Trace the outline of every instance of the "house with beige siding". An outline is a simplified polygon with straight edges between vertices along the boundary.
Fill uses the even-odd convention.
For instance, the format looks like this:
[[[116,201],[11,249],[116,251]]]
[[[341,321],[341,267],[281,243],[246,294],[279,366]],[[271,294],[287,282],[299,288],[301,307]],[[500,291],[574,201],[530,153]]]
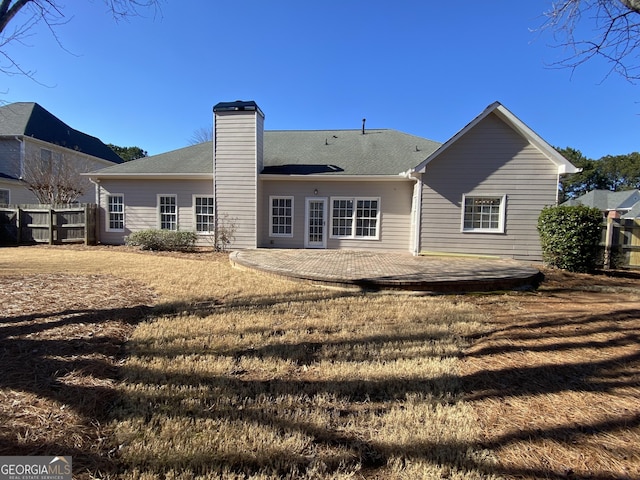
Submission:
[[[99,139],[70,127],[41,106],[33,102],[17,102],[0,106],[0,204],[29,204],[40,203],[29,186],[34,183],[46,181],[55,182],[59,178],[80,191],[77,201],[85,203],[95,203],[95,190],[86,177],[80,174],[123,162],[121,158]]]
[[[495,102],[444,144],[393,130],[364,128],[355,130],[274,131],[264,130],[265,115],[254,101],[221,102],[214,107],[214,141],[106,168],[88,175],[95,185],[101,218],[99,237],[103,243],[122,243],[129,233],[150,228],[192,230],[198,233],[200,245],[211,245],[217,229],[233,233],[230,248],[302,248],[357,249],[419,253],[488,255],[527,260],[540,260],[541,254],[536,225],[542,207],[556,204],[559,177],[578,170],[500,103]]]

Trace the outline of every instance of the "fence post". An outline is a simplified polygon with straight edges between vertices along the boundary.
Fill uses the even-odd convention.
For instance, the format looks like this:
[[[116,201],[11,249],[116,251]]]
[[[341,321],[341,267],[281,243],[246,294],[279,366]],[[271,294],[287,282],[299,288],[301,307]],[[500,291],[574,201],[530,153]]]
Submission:
[[[17,205],[16,212],[16,244],[19,245],[21,244],[22,230],[22,210],[19,205],[18,207]]]
[[[54,206],[50,206],[49,211],[49,245],[53,245],[54,243],[54,219],[55,213],[53,207]]]
[[[607,223],[605,240],[604,259],[603,269],[607,270],[611,268],[611,254],[613,245],[614,229],[614,219],[620,218],[620,214],[617,211],[613,210],[608,212],[607,219]]]

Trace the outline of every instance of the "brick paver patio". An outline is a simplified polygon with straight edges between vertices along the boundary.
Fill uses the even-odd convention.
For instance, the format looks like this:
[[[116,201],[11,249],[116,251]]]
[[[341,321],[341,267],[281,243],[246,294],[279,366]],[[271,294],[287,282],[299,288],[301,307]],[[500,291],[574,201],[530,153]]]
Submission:
[[[409,254],[342,250],[276,249],[253,249],[231,252],[230,259],[233,264],[256,269],[273,274],[312,283],[372,290],[400,289],[439,293],[456,293],[531,288],[537,285],[543,277],[537,268],[511,260],[480,258],[436,256],[413,256]]]

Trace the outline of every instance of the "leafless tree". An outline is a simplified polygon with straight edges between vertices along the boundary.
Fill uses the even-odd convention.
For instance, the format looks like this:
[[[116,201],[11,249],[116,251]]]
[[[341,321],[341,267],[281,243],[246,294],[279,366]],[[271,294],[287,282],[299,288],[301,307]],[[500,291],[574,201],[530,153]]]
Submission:
[[[64,14],[65,6],[59,0],[0,0],[0,72],[9,75],[25,75],[33,79],[34,72],[25,68],[7,52],[9,44],[24,43],[30,35],[36,24],[44,23],[52,34],[58,44],[60,44],[55,28],[70,21]],[[103,0],[114,19],[119,20],[131,16],[139,15],[141,11],[151,8],[159,9],[159,0]]]
[[[194,131],[189,141],[189,145],[195,145],[201,143],[207,142],[213,140],[213,132],[211,127],[201,127]]]
[[[611,65],[605,77],[614,72],[633,82],[640,80],[640,0],[564,0],[553,2],[550,10],[545,13],[546,19],[541,30],[552,30],[558,46],[569,50],[568,56],[552,65],[560,67],[567,67],[573,70],[594,57],[601,57]],[[585,23],[592,24],[590,29]]]
[[[83,163],[77,159],[72,160],[57,152],[48,151],[48,155],[30,156],[32,158],[26,158],[23,164],[22,179],[28,188],[37,198],[41,204],[59,205],[72,203],[85,193],[89,185],[89,181],[80,174],[90,170],[89,165]]]

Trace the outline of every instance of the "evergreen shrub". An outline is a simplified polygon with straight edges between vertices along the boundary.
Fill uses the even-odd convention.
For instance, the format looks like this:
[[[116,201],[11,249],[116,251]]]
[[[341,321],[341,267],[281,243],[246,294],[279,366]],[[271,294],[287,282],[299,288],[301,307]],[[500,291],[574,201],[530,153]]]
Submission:
[[[187,251],[193,249],[197,240],[197,236],[195,232],[174,230],[147,229],[133,233],[125,238],[125,244],[129,246],[135,246],[139,247],[143,250],[168,251]]]
[[[547,265],[573,272],[589,273],[596,269],[603,220],[602,214],[598,209],[584,206],[557,206],[555,207],[545,207],[539,216],[537,226],[541,241],[543,260]]]

